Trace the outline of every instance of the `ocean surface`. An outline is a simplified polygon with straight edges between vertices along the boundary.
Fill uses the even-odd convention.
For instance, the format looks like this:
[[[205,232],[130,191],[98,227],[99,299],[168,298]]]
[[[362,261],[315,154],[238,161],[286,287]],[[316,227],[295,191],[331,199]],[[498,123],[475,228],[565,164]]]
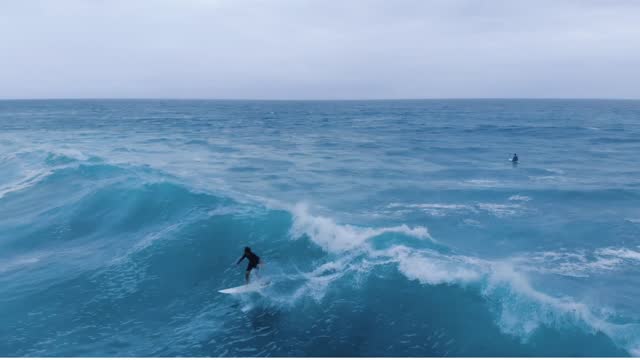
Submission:
[[[640,101],[560,100],[268,101],[59,100],[55,101],[0,101],[0,356],[611,356],[640,354]],[[242,285],[246,263],[235,266],[244,246],[250,246],[265,262],[258,276],[271,284],[259,291],[235,295],[220,294],[221,289]],[[515,151],[521,159],[517,167],[508,160]]]

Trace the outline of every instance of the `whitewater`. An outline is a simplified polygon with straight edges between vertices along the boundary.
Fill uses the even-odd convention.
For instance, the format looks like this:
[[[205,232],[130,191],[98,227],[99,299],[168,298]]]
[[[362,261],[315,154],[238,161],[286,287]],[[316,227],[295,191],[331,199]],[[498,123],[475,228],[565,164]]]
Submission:
[[[0,356],[640,356],[640,165],[640,100],[439,100],[359,101],[27,100],[0,102]],[[271,284],[254,292],[228,296],[217,291],[242,285],[245,265],[234,265],[248,245],[265,261],[259,275]],[[520,157],[517,165],[508,160],[514,152]]]

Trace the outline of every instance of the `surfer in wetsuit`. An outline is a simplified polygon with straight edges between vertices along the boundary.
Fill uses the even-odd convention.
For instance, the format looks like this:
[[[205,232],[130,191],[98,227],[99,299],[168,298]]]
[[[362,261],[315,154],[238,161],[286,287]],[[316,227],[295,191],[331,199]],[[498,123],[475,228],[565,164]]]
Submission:
[[[512,158],[511,161],[515,163],[518,162],[518,157],[516,153],[514,153]]]
[[[258,266],[261,264],[260,259],[256,254],[251,251],[250,247],[245,247],[243,256],[237,261],[236,265],[240,263],[243,259],[247,258],[249,262],[246,271],[245,275],[245,279],[247,284],[249,283],[250,275],[251,272],[254,268],[258,270]]]

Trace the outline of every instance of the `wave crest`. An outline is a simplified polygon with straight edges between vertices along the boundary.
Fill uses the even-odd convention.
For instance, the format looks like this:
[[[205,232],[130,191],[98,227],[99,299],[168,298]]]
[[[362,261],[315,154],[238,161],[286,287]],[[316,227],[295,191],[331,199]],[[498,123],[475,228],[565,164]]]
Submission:
[[[359,227],[348,225],[339,225],[333,220],[327,217],[310,215],[307,204],[298,204],[292,209],[293,223],[291,230],[291,235],[295,238],[299,238],[306,235],[315,243],[327,251],[335,253],[355,249],[364,244],[369,240],[385,233],[400,233],[423,240],[433,240],[426,227],[410,227],[406,225],[402,225],[391,227],[373,228]]]

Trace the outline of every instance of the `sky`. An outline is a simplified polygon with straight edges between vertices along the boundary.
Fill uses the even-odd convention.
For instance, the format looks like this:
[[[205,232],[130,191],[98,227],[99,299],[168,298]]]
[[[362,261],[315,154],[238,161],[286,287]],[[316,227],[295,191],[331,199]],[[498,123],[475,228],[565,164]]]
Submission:
[[[640,0],[617,0],[0,0],[0,98],[204,98],[245,99],[386,99],[409,98],[640,98]]]

